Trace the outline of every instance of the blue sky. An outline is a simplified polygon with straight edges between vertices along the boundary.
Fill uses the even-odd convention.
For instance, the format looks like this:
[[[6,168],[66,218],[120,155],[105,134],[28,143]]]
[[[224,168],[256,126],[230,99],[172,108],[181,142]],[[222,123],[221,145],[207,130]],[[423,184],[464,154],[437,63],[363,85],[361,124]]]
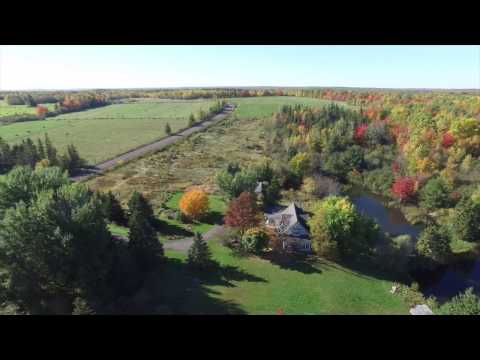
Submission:
[[[404,88],[480,88],[480,46],[268,46],[221,46],[0,46],[0,90],[35,89],[110,88],[147,87],[226,86],[338,86]]]

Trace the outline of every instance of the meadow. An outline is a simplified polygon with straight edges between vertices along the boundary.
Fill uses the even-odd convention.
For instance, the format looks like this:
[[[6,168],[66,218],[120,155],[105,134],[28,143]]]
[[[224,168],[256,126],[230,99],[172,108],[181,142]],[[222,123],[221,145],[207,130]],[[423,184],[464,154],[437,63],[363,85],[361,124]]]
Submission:
[[[289,105],[293,106],[299,104],[318,108],[329,104],[335,101],[310,98],[306,98],[289,96],[270,96],[266,97],[256,97],[234,98],[228,100],[228,101],[237,105],[235,113],[238,118],[260,118],[272,116],[275,113],[280,111],[283,105]],[[342,106],[349,106],[345,103],[341,102],[334,102],[336,103]]]
[[[114,157],[131,149],[156,140],[165,136],[165,126],[168,121],[173,132],[178,131],[188,126],[188,118],[191,113],[197,114],[201,110],[207,110],[215,102],[211,101],[156,101],[116,104],[90,110],[66,114],[44,120],[32,121],[0,126],[0,136],[10,143],[18,142],[29,137],[36,141],[37,138],[43,138],[47,132],[53,144],[62,151],[70,144],[74,144],[82,156],[92,165]]]

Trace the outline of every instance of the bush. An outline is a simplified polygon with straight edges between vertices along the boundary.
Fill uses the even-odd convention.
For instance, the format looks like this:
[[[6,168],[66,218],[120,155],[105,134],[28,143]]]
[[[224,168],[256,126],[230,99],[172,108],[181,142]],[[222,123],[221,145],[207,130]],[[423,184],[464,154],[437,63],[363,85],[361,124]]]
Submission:
[[[480,315],[480,298],[473,293],[473,288],[468,288],[464,293],[459,295],[455,297],[450,301],[441,306],[437,314],[444,315]]]
[[[243,251],[256,254],[261,253],[267,246],[269,241],[269,237],[263,228],[256,227],[250,229],[245,232],[241,238],[240,245]]]

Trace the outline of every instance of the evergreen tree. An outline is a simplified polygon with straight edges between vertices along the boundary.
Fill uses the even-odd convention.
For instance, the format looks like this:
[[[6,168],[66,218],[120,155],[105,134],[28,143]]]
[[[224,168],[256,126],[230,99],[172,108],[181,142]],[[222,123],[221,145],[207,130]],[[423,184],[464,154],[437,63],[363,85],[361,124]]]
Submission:
[[[154,229],[148,220],[141,211],[135,210],[131,215],[128,222],[129,228],[129,248],[139,268],[145,272],[152,270],[159,259],[163,254],[163,247],[157,237]]]
[[[167,135],[171,135],[172,131],[170,126],[168,122],[165,126],[165,132]]]
[[[453,223],[454,236],[458,239],[464,241],[473,242],[480,241],[480,204],[476,203],[469,198],[466,198],[459,202],[456,208],[457,214],[455,221]]]
[[[127,225],[127,220],[123,208],[118,200],[110,190],[106,195],[104,200],[106,213],[107,218],[111,221],[117,224],[122,225]]]
[[[195,118],[194,114],[191,114],[189,118],[189,127],[190,127],[194,126],[195,122]]]
[[[44,142],[45,146],[45,150],[47,158],[48,159],[51,166],[57,166],[59,163],[57,155],[57,151],[55,147],[52,144],[47,134],[45,132],[45,140]]]
[[[423,230],[416,245],[416,248],[419,254],[438,263],[445,263],[452,252],[450,244],[450,239],[448,236],[446,231],[437,225],[433,224],[430,224]]]
[[[138,212],[143,215],[143,217],[147,219],[151,225],[155,225],[156,221],[152,207],[142,194],[136,191],[134,191],[128,203],[129,215],[130,218],[134,212]]]
[[[211,253],[209,249],[207,244],[200,233],[196,232],[194,238],[193,243],[188,251],[188,263],[191,267],[196,269],[203,270],[212,266],[213,262],[211,257]]]
[[[41,140],[42,139],[38,139],[37,144],[37,149],[38,155],[40,160],[46,159],[46,155],[44,146]]]

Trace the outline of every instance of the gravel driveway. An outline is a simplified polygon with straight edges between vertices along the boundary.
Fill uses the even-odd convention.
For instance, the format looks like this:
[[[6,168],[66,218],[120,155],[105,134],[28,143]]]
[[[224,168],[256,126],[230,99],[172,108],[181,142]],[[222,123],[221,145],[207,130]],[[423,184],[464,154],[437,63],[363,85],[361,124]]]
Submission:
[[[228,104],[223,111],[212,118],[180,132],[164,138],[155,142],[148,144],[132,150],[113,159],[98,164],[92,169],[85,170],[82,174],[72,177],[71,178],[72,181],[81,181],[115,167],[121,161],[125,162],[139,158],[149,153],[153,153],[179,141],[188,136],[196,132],[200,131],[225,119],[232,113],[235,107],[231,104]]]

